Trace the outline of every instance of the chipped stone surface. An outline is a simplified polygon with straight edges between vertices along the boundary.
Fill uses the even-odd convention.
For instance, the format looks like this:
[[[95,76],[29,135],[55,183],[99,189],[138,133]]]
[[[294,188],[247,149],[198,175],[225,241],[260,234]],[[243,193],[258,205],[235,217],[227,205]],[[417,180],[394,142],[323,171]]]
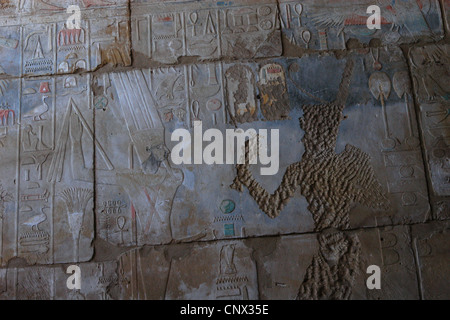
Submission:
[[[437,0],[422,1],[418,0],[406,1],[384,1],[357,0],[349,1],[339,0],[330,2],[326,0],[310,0],[302,1],[280,0],[280,19],[283,32],[290,44],[306,49],[319,50],[328,50],[347,49],[347,44],[350,39],[355,39],[362,43],[368,43],[376,38],[386,45],[416,42],[419,38],[438,39],[443,37],[441,10]],[[367,28],[367,21],[370,15],[366,13],[368,7],[375,4],[381,8],[381,30],[371,30]]]
[[[366,27],[368,0],[335,1],[241,0],[235,1],[137,0],[0,0],[0,299],[57,299],[119,300],[206,299],[210,300],[283,299],[448,299],[448,221],[450,217],[448,65],[449,0],[375,1],[382,11],[382,30],[370,30]],[[279,171],[273,176],[261,175],[262,164],[173,164],[170,154],[177,142],[170,140],[175,129],[186,129],[190,134],[215,128],[225,134],[226,129],[280,130]],[[81,267],[82,289],[70,290],[66,287],[68,265]],[[381,290],[367,289],[367,267],[374,265],[381,267]],[[79,5],[81,12],[80,26],[70,30],[68,5]],[[210,144],[204,140],[202,150]]]

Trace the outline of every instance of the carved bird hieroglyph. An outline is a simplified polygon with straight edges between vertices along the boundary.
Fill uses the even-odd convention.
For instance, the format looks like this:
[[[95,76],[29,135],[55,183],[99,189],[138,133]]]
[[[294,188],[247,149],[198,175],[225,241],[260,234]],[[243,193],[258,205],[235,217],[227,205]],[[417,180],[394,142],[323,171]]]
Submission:
[[[42,104],[35,107],[26,113],[24,116],[25,120],[27,118],[33,118],[34,121],[40,121],[45,120],[43,117],[43,115],[49,111],[49,106],[46,102],[45,99],[49,98],[49,96],[43,96],[42,99]]]
[[[429,0],[374,0],[358,1],[358,3],[353,3],[347,0],[334,0],[332,3],[320,1],[315,2],[312,6],[315,10],[309,15],[312,21],[317,27],[326,28],[338,28],[338,36],[343,32],[346,26],[359,25],[365,25],[368,19],[367,8],[371,5],[376,5],[380,7],[381,11],[382,24],[391,24],[391,31],[396,31],[405,30],[407,35],[414,37],[414,34],[431,34],[431,31],[422,13],[428,11],[430,6]],[[321,10],[326,6],[327,10]]]
[[[46,211],[51,208],[47,207],[43,207],[41,210],[42,213],[34,216],[28,219],[24,222],[23,221],[23,225],[31,227],[32,230],[35,231],[40,231],[39,229],[39,225],[47,220],[47,216]]]

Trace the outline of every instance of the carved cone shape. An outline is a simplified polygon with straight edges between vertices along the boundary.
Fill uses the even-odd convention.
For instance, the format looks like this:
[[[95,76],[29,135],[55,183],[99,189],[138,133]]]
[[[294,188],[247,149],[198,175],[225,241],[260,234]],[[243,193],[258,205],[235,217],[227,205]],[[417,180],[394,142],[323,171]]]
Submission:
[[[120,230],[123,230],[125,226],[126,221],[125,217],[122,216],[118,218],[117,221],[117,225]]]
[[[302,14],[303,10],[303,5],[301,4],[297,4],[295,7],[295,9],[296,13],[300,16]]]
[[[40,87],[39,92],[42,93],[48,93],[50,92],[49,83],[50,82],[42,82],[40,85]]]
[[[190,14],[190,19],[193,24],[196,24],[198,21],[198,14],[195,12],[194,12]]]
[[[311,39],[311,32],[307,30],[302,33],[302,37],[305,43],[308,44],[309,44],[309,43]]]

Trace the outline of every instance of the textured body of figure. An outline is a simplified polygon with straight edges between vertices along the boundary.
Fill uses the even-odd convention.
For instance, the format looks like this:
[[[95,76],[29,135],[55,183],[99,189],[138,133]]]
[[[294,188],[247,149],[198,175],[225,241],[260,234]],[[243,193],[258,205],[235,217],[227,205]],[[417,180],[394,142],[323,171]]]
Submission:
[[[359,242],[356,238],[352,238],[340,231],[349,228],[349,213],[353,205],[358,203],[376,209],[386,209],[389,203],[376,177],[368,155],[356,147],[347,144],[344,152],[337,154],[335,150],[340,123],[344,120],[343,113],[348,95],[348,90],[355,63],[350,59],[346,66],[337,99],[333,102],[328,104],[303,106],[304,116],[300,120],[300,126],[306,132],[303,141],[306,150],[301,161],[288,166],[281,184],[275,192],[271,195],[253,178],[249,164],[237,165],[237,176],[231,187],[242,192],[245,186],[262,211],[272,218],[278,217],[286,204],[299,188],[309,204],[308,208],[314,219],[316,232],[320,232],[319,237],[320,251],[313,259],[297,298],[306,299],[348,299],[351,294],[351,287],[358,264],[360,247]]]

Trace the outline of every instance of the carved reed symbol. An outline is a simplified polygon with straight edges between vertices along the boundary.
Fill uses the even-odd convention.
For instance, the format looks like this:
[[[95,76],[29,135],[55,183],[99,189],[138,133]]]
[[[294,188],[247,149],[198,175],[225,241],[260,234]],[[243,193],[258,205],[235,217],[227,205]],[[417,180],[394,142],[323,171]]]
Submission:
[[[65,201],[67,210],[68,221],[71,233],[73,238],[74,244],[74,257],[75,261],[79,261],[79,244],[81,232],[83,221],[89,201],[94,197],[93,191],[88,189],[74,188],[70,188],[63,191],[59,196]]]
[[[2,126],[8,125],[8,120],[11,119],[12,119],[11,124],[14,124],[15,122],[15,114],[14,110],[6,109],[0,109],[0,121]],[[11,116],[12,114],[12,118]]]
[[[84,42],[84,30],[82,29],[63,29],[58,32],[58,38],[57,36],[58,46],[65,46],[70,45],[83,44]]]
[[[3,96],[7,89],[11,81],[6,79],[2,79],[1,81],[0,79],[0,96]],[[0,75],[3,74],[5,74],[0,65]]]

